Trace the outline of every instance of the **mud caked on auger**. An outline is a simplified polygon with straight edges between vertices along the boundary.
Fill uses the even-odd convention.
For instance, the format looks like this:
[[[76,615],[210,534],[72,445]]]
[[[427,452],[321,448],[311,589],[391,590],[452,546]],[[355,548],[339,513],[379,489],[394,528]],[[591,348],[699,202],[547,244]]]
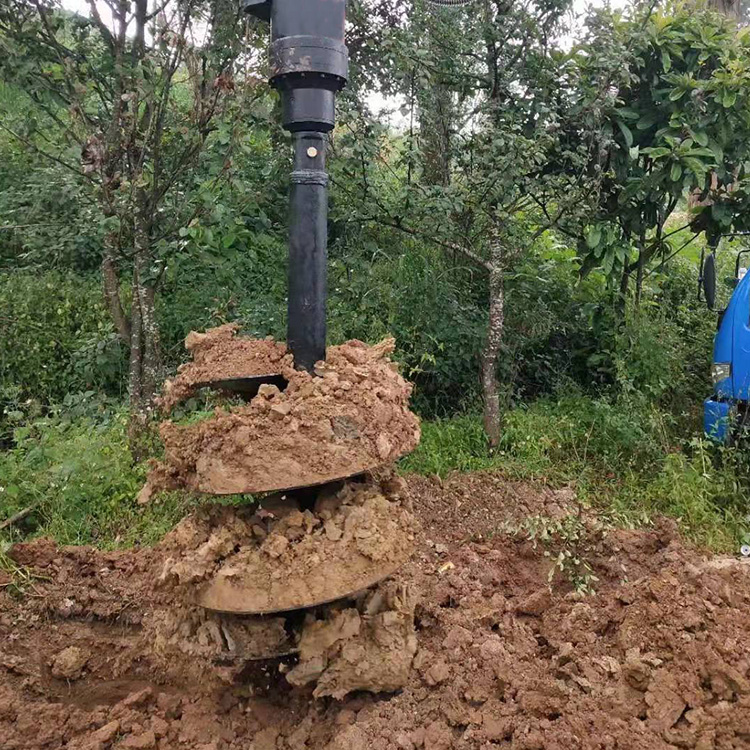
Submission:
[[[398,689],[405,679],[403,655],[414,654],[413,607],[407,590],[392,581],[383,584],[411,555],[415,531],[402,483],[384,470],[419,442],[419,422],[408,406],[411,388],[391,361],[392,339],[371,347],[356,341],[326,348],[326,292],[328,180],[325,165],[327,138],[334,124],[334,96],[346,83],[348,56],[344,42],[345,0],[244,0],[246,11],[271,23],[271,82],[281,95],[283,127],[291,132],[294,144],[289,238],[287,343],[241,337],[233,324],[187,336],[186,345],[193,357],[166,386],[162,406],[166,411],[201,388],[218,389],[242,398],[242,405],[218,409],[210,419],[190,424],[161,423],[166,457],[151,471],[150,484],[158,488],[184,488],[211,495],[254,494],[258,505],[202,508],[171,532],[176,552],[165,567],[164,578],[175,582],[195,607],[174,627],[206,650],[215,647],[226,657],[256,659],[298,651],[299,662],[286,676],[294,685],[317,681],[316,694],[341,696],[354,689]]]

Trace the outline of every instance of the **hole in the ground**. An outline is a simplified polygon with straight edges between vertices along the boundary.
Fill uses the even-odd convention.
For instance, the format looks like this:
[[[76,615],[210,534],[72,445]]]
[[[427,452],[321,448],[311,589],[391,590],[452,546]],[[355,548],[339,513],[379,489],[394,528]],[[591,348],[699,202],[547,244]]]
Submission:
[[[307,612],[307,610],[295,610],[286,614],[284,620],[284,629],[291,641],[294,641],[296,634],[301,631]]]
[[[452,609],[458,608],[458,602],[452,595],[448,595],[438,603],[441,608]]]
[[[537,633],[534,635],[540,650],[540,655],[542,658],[549,659],[553,658],[557,652],[556,650],[543,635]]]
[[[234,680],[235,684],[247,685],[262,694],[277,693],[285,694],[291,692],[292,687],[287,681],[285,675],[288,670],[299,661],[296,656],[291,655],[283,657],[249,662],[244,668],[237,673]],[[284,664],[287,668],[279,668]]]

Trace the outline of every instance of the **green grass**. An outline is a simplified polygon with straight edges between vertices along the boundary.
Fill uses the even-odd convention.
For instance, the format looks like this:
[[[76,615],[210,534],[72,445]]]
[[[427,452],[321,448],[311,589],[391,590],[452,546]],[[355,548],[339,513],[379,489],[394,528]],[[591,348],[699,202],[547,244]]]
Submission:
[[[103,422],[84,418],[71,422],[39,421],[18,431],[20,444],[13,450],[0,453],[0,518],[5,518],[28,506],[35,508],[28,518],[3,533],[2,540],[15,541],[30,531],[34,536],[47,535],[64,544],[94,544],[106,548],[155,543],[183,515],[190,500],[176,492],[159,496],[159,502],[141,506],[137,504],[137,496],[144,482],[147,468],[144,464],[133,464],[126,444],[126,418],[124,412],[116,412]]]

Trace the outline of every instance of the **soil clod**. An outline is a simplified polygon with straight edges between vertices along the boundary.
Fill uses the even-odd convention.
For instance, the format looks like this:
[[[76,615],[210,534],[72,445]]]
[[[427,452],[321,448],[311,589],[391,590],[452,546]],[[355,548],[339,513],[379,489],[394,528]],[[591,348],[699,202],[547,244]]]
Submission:
[[[737,562],[712,559],[680,540],[673,526],[592,534],[581,551],[598,578],[595,595],[579,597],[563,575],[548,579],[554,558],[521,537],[490,531],[504,519],[578,512],[564,507],[550,489],[477,473],[434,481],[416,477],[408,479],[418,523],[429,530],[432,547],[417,534],[416,550],[395,579],[362,596],[324,609],[295,623],[291,633],[301,653],[273,661],[251,661],[242,669],[226,657],[229,641],[221,628],[224,616],[189,608],[172,585],[154,585],[169,556],[175,560],[180,547],[196,550],[202,542],[185,523],[153,550],[106,552],[36,541],[10,550],[15,560],[42,574],[30,595],[20,599],[0,590],[0,746],[4,750],[116,749],[155,738],[156,750],[245,750],[426,749],[461,750],[744,750],[750,741],[750,617],[750,577]],[[76,681],[51,676],[52,660],[71,645],[89,657]],[[385,695],[363,692],[360,688],[392,690],[400,683],[399,691]],[[177,622],[158,630],[163,617],[172,614]],[[436,572],[448,560],[454,566],[443,574]],[[315,514],[331,509],[321,502]]]

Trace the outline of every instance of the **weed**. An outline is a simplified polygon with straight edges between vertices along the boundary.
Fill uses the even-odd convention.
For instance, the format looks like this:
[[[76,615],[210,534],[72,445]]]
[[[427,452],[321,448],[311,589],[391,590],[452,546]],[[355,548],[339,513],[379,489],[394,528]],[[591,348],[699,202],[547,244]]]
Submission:
[[[0,547],[0,574],[3,574],[0,583],[0,588],[4,589],[13,596],[22,596],[28,589],[33,588],[35,580],[51,580],[46,577],[16,564],[14,560],[8,555],[6,550]]]
[[[505,524],[502,530],[509,535],[526,539],[532,543],[535,550],[540,544],[544,550],[544,556],[552,559],[554,564],[550,570],[548,580],[551,586],[557,573],[570,583],[575,591],[587,595],[595,594],[595,585],[598,580],[587,558],[591,553],[593,545],[609,527],[593,517],[585,520],[579,512],[556,519],[540,515],[530,516],[515,524]]]
[[[116,411],[100,421],[84,418],[69,422],[51,419],[38,420],[16,432],[16,448],[0,453],[0,518],[6,518],[33,504],[34,510],[27,518],[1,533],[8,542],[32,535],[47,535],[64,544],[93,544],[107,548],[155,543],[185,513],[191,499],[180,493],[166,493],[146,506],[137,505],[137,497],[145,479],[146,465],[133,463],[128,450],[126,432],[127,417],[124,411]]]
[[[494,468],[497,464],[497,458],[489,449],[479,416],[471,414],[447,419],[441,419],[423,423],[421,440],[417,450],[400,461],[400,468],[405,472],[432,475],[444,476],[453,471],[467,472]]]

